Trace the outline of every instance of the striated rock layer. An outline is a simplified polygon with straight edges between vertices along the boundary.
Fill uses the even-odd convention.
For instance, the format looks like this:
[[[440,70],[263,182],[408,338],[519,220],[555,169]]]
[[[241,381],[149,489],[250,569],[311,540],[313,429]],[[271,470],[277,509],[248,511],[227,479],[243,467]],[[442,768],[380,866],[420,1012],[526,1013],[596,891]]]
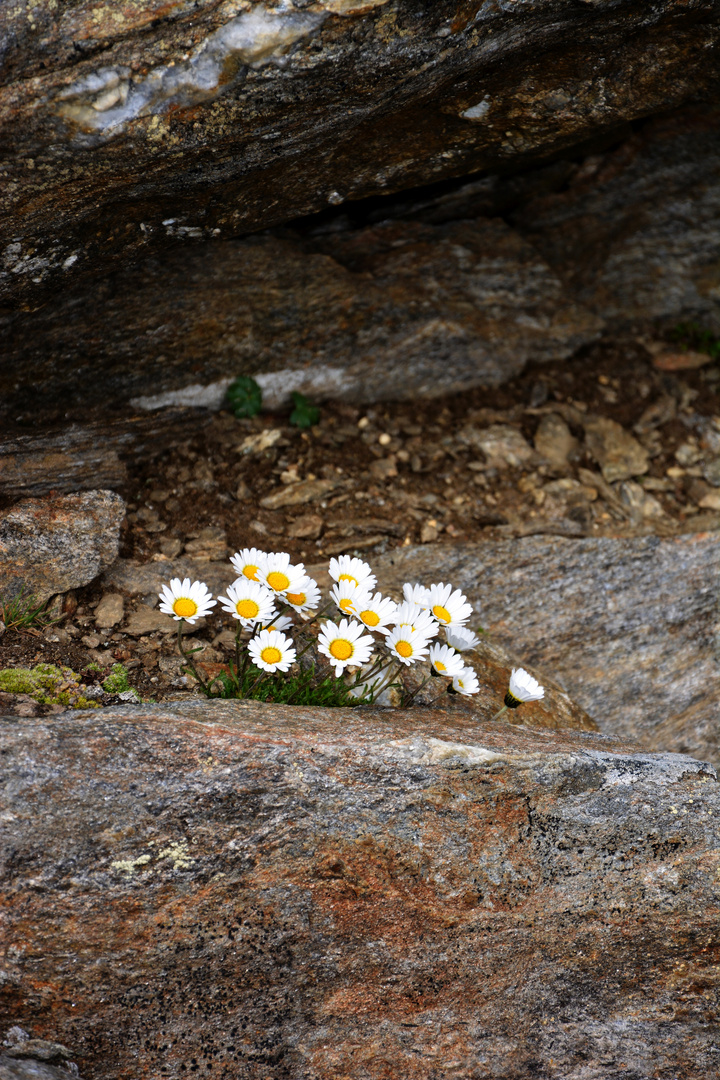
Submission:
[[[117,9],[84,0],[60,7],[49,2],[2,8],[0,38],[3,42],[0,122],[5,161],[0,214],[3,260],[0,284],[6,302],[40,303],[47,290],[169,242],[233,236],[350,200],[477,171],[516,167],[610,132],[628,121],[697,100],[711,100],[717,89],[718,5],[712,0],[660,0],[650,8],[637,0],[569,4],[540,0],[522,4],[442,1],[429,5],[412,0],[297,0],[289,4],[204,0],[192,5],[136,0]]]
[[[689,758],[648,754],[588,733],[550,732],[450,717],[447,713],[319,710],[200,701],[186,706],[124,708],[2,725],[4,799],[2,822],[5,904],[0,1023],[67,1046],[83,1076],[113,1080],[200,1075],[275,1080],[561,1077],[565,1080],[665,1076],[705,1080],[716,1070],[720,793],[713,768]]]

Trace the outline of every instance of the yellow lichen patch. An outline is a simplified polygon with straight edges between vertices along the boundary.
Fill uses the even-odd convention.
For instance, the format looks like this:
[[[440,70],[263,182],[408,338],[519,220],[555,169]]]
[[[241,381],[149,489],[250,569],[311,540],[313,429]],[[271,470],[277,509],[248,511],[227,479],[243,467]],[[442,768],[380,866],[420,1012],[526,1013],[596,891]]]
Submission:
[[[118,860],[111,863],[112,868],[125,873],[129,876],[133,875],[138,867],[146,866],[151,860],[151,854],[144,854],[136,859]]]
[[[176,842],[170,844],[158,853],[158,859],[162,859],[166,858],[172,861],[174,870],[183,869],[188,869],[194,864],[195,860],[190,857],[187,841]]]

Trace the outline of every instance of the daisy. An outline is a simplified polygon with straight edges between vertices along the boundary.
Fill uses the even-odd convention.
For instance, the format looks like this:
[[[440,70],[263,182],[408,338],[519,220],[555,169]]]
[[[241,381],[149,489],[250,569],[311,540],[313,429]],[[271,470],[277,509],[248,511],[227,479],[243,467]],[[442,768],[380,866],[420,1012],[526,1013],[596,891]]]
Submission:
[[[228,588],[227,595],[219,597],[223,609],[241,622],[244,627],[249,626],[256,622],[264,623],[270,621],[277,614],[274,604],[274,595],[266,588],[256,581],[241,576]]]
[[[248,643],[248,649],[255,666],[271,673],[278,671],[287,672],[296,657],[296,651],[290,639],[282,633],[276,630],[263,629],[259,634]]]
[[[457,693],[468,696],[479,692],[479,685],[476,673],[470,667],[464,667],[460,673],[453,678],[452,685],[452,689]]]
[[[301,613],[305,611],[317,609],[321,598],[321,594],[316,582],[307,575],[297,586],[293,586],[293,591],[288,591],[284,593],[283,599],[287,603],[295,610]]]
[[[370,635],[363,635],[364,627],[359,623],[343,618],[338,625],[331,622],[325,622],[318,637],[318,651],[329,659],[335,670],[336,677],[340,676],[344,668],[351,666],[361,666],[369,662],[375,642]]]
[[[357,615],[356,605],[358,602],[364,603],[369,602],[370,594],[365,590],[360,588],[351,581],[344,579],[335,584],[330,592],[331,597],[337,606],[344,615]]]
[[[181,582],[179,578],[175,578],[170,581],[169,587],[163,584],[162,591],[158,594],[161,602],[159,606],[161,611],[174,617],[175,620],[185,620],[190,624],[210,613],[210,609],[218,602],[212,596],[205,583],[197,581],[191,583],[188,577]]]
[[[397,622],[396,616],[397,606],[391,599],[382,597],[381,593],[377,592],[373,597],[368,593],[363,593],[363,599],[355,599],[355,616],[369,629],[384,634],[389,632],[389,624]]]
[[[480,641],[479,637],[469,628],[460,626],[446,628],[446,637],[448,642],[452,647],[461,652],[476,648]]]
[[[429,612],[413,602],[406,601],[397,607],[394,621],[396,626],[408,627],[414,631],[418,632],[429,639],[436,636],[438,628],[437,623]]]
[[[455,627],[465,622],[471,616],[473,609],[466,601],[466,597],[458,590],[453,591],[452,585],[440,583],[431,586],[429,590],[429,605],[431,613],[440,624],[446,627],[451,626]]]
[[[453,678],[461,674],[465,666],[459,654],[451,647],[447,645],[434,644],[429,651],[429,657],[433,670],[438,674],[447,677]]]
[[[274,630],[282,632],[293,626],[293,621],[291,617],[287,616],[282,616],[278,618],[274,618],[270,624],[263,628],[269,630]]]
[[[526,670],[521,668],[517,669],[513,668],[511,674],[509,682],[509,688],[505,696],[505,705],[509,708],[517,708],[520,704],[540,700],[544,697],[544,689]]]
[[[296,592],[301,586],[307,576],[303,564],[291,565],[289,554],[278,552],[266,555],[264,563],[258,570],[258,580],[276,594],[284,594],[288,592]]]
[[[370,590],[376,584],[377,580],[369,565],[359,558],[342,555],[337,558],[331,558],[329,564],[329,574],[336,582],[348,581],[366,590]]]
[[[386,643],[394,657],[406,665],[412,664],[428,655],[428,637],[406,625],[402,626],[395,626],[386,637]]]
[[[403,594],[405,601],[416,604],[422,608],[429,608],[429,590],[425,587],[419,584],[404,583],[403,588]]]
[[[258,574],[264,563],[267,556],[266,553],[254,548],[246,548],[231,557],[231,562],[238,575],[255,581],[259,580]]]

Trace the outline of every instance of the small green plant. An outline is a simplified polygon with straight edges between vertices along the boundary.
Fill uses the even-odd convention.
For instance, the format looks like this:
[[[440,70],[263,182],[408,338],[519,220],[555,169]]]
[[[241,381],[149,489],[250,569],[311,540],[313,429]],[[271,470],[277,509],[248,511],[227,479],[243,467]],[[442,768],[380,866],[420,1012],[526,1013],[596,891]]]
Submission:
[[[55,619],[47,612],[45,603],[38,604],[33,596],[22,590],[15,597],[7,601],[0,601],[0,620],[4,625],[6,630],[36,627],[43,628],[59,620]]]
[[[309,705],[324,707],[353,707],[370,701],[370,696],[353,694],[349,686],[332,676],[318,676],[314,664],[296,674],[281,678],[266,678],[261,670],[252,665],[240,671],[231,662],[229,672],[222,672],[213,683],[220,686],[219,695],[214,688],[210,690],[211,696],[233,699],[251,697],[255,700],[280,704]]]
[[[232,411],[237,418],[250,418],[258,414],[262,408],[262,391],[259,385],[251,376],[240,376],[233,381],[228,388],[226,395],[226,401]]]
[[[720,360],[720,338],[712,332],[693,322],[681,322],[669,333],[672,341],[689,350],[706,353],[715,360]]]
[[[292,396],[294,407],[290,415],[289,420],[291,425],[301,428],[308,428],[314,426],[319,422],[320,412],[319,408],[311,404],[305,396],[297,392],[293,392]]]
[[[120,694],[130,689],[128,678],[128,672],[122,663],[117,663],[112,666],[110,674],[106,677],[102,684],[104,691],[109,694]]]

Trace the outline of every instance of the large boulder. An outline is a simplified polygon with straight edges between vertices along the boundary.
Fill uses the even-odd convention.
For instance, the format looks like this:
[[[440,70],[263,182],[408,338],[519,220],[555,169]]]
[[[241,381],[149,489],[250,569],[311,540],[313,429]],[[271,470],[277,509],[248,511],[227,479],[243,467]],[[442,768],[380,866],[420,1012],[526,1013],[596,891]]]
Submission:
[[[575,1080],[660,1076],[705,1080],[716,1073],[718,1005],[714,957],[719,946],[718,823],[720,793],[713,768],[686,757],[648,754],[589,733],[539,731],[434,711],[320,710],[243,703],[199,703],[137,707],[1,724],[4,804],[0,815],[6,912],[0,1024],[67,1047],[85,1077],[116,1080],[210,1074],[240,1080],[414,1077],[524,1077],[553,1075]]]
[[[36,305],[50,289],[164,244],[233,236],[350,200],[477,171],[513,168],[614,131],[628,121],[713,95],[717,90],[718,7],[710,0],[686,4],[662,0],[651,7],[633,0],[562,4],[552,0],[491,4],[397,0],[318,0],[314,3],[218,3],[202,0],[189,6],[139,2],[119,10],[82,0],[59,9],[54,3],[6,6],[0,18],[3,72],[0,106],[5,156],[0,249],[3,253],[2,296]]]

